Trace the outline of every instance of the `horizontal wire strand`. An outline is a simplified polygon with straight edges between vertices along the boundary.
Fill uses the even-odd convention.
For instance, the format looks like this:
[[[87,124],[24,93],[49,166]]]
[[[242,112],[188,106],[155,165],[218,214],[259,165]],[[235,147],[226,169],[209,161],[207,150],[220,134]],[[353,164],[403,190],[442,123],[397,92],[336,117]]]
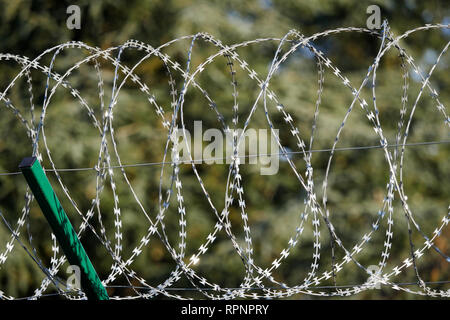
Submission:
[[[263,287],[265,288],[257,287],[229,287],[221,289],[230,290],[261,290],[265,289],[282,290],[288,290],[292,288],[286,287],[287,288],[281,287]],[[315,286],[307,287],[310,289],[326,289],[345,288],[349,288],[367,286],[367,284],[355,284],[353,285],[348,285],[326,286]],[[130,288],[146,290],[151,290],[153,289],[139,286],[137,286],[114,285],[110,286],[107,286],[107,288]],[[167,288],[164,290],[171,291],[197,291],[197,288],[179,287],[174,287],[172,288]],[[392,285],[405,286],[418,285],[417,282],[406,282],[402,283],[392,283]],[[429,282],[424,282],[427,284],[449,284],[450,281],[431,281]],[[213,291],[216,289],[212,288],[202,288],[202,290],[206,290]],[[383,282],[378,284],[383,285]]]
[[[168,165],[176,163],[174,162],[169,162],[148,162],[144,163],[128,164],[117,166],[102,167],[98,169],[94,167],[74,168],[49,169],[45,169],[45,172],[69,172],[88,171],[92,170],[94,171],[106,169],[115,169],[137,167],[144,167],[158,165]],[[295,155],[309,153],[331,152],[334,149],[329,148],[325,149],[318,149],[306,151],[288,151],[284,153],[274,153],[258,154],[238,156],[236,157],[241,159],[265,156],[274,156]],[[403,146],[407,147],[424,146],[434,145],[449,144],[450,140],[442,140],[440,141],[431,141],[403,144],[394,144],[385,146],[388,148],[403,147]],[[347,147],[335,148],[334,151],[354,151],[376,149],[380,149],[384,147],[380,145],[373,145],[369,146],[363,146]],[[176,162],[179,164],[188,164],[206,161],[212,161],[227,160],[227,157],[219,157],[215,158],[204,158]],[[19,175],[22,173],[18,171],[19,172],[8,172],[0,173],[0,176],[8,176]]]

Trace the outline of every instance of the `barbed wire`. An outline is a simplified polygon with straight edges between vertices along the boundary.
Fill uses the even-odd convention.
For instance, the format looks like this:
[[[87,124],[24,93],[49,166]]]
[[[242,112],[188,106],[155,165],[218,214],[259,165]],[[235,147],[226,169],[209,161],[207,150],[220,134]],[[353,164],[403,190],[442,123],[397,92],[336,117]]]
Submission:
[[[341,289],[346,288],[351,288],[357,286],[363,286],[364,284],[355,284],[351,285],[326,286],[312,287],[315,289],[333,289],[337,288]],[[113,285],[111,286],[107,286],[107,288],[111,288],[130,289],[130,288],[137,289],[148,290],[148,287],[130,286]],[[166,288],[167,291],[196,291],[196,288],[182,287],[174,287],[170,288]],[[450,283],[450,281],[430,281],[426,282],[427,285],[440,284],[446,284]],[[411,282],[409,283],[395,283],[395,285],[402,286],[410,286],[417,285],[417,283]],[[47,294],[43,294],[41,297],[59,296],[59,293],[49,293]],[[34,297],[32,295],[28,297],[22,297],[14,300],[27,300]],[[232,290],[241,290],[242,288],[227,287],[223,289]],[[244,288],[247,290],[261,290],[261,287],[254,287],[252,288]],[[278,287],[269,287],[269,289],[286,290],[286,288]],[[76,291],[65,291],[66,294],[76,293]],[[215,289],[209,288],[203,288],[203,290],[207,290],[210,291]],[[112,299],[116,298],[120,299],[120,297],[113,296]]]
[[[431,248],[448,263],[450,259],[435,243],[450,220],[450,206],[431,236],[422,230],[409,206],[403,183],[403,166],[406,147],[445,144],[449,144],[448,140],[406,143],[417,106],[424,91],[428,91],[446,127],[450,126],[449,117],[436,89],[430,84],[430,78],[450,45],[447,43],[428,72],[422,73],[400,42],[415,32],[450,28],[450,25],[430,24],[410,30],[395,38],[385,20],[380,31],[349,27],[330,30],[306,36],[296,30],[291,30],[283,38],[263,38],[227,45],[205,32],[174,39],[156,48],[140,41],[130,40],[121,45],[102,50],[78,41],[73,41],[52,47],[33,59],[14,54],[0,54],[0,61],[9,60],[20,64],[21,70],[0,95],[0,99],[25,128],[32,143],[33,154],[42,163],[44,151],[50,166],[46,172],[53,172],[66,197],[82,221],[78,229],[78,237],[82,238],[87,230],[91,231],[113,261],[109,275],[102,281],[104,286],[113,288],[118,277],[123,276],[135,296],[113,297],[117,299],[149,299],[162,295],[177,299],[192,299],[175,293],[175,285],[182,277],[192,285],[191,289],[211,299],[260,298],[283,298],[298,294],[318,296],[348,296],[372,289],[379,284],[417,295],[449,297],[450,291],[432,289],[428,285],[448,282],[426,282],[422,280],[416,262]],[[265,154],[282,156],[291,169],[300,187],[306,194],[303,212],[288,242],[268,268],[261,267],[255,262],[251,228],[245,203],[244,182],[240,172],[239,147],[255,112],[262,103],[267,122],[281,152]],[[332,212],[328,204],[328,184],[333,156],[336,151],[382,149],[389,168],[389,176],[384,200],[370,228],[350,250],[345,246],[331,220]],[[217,118],[218,125],[226,134],[239,127],[243,133],[233,136],[233,149],[225,189],[225,206],[221,211],[214,205],[197,168],[198,164],[187,147],[189,162],[179,159],[177,139],[172,138],[179,130],[187,140],[184,113],[185,97],[190,87],[200,92]],[[45,122],[48,107],[59,86],[68,90],[85,111],[101,138],[97,163],[94,168],[75,168],[57,169],[47,142]],[[114,134],[113,118],[120,91],[131,80],[146,97],[168,132],[162,161],[151,163],[122,164]],[[293,117],[269,87],[271,79],[288,57],[300,49],[309,50],[316,60],[319,87],[309,145],[302,137]],[[379,42],[379,50],[359,87],[354,87],[350,81],[314,43],[318,39],[346,32],[355,32],[364,34]],[[403,77],[401,107],[395,143],[389,144],[382,129],[376,101],[376,73],[382,58],[390,49],[399,52]],[[212,230],[190,258],[186,258],[187,224],[179,165],[190,164],[204,196],[217,221]],[[339,127],[332,148],[314,150],[313,145],[325,77],[325,70],[329,70],[354,96]],[[19,239],[22,227],[26,226],[30,250],[21,246],[45,274],[45,278],[29,299],[36,299],[46,296],[51,284],[60,283],[55,277],[66,259],[60,252],[56,238],[52,235],[52,256],[49,267],[43,263],[33,243],[29,215],[33,198],[28,189],[25,197],[26,201],[14,230],[1,211],[0,213],[11,234],[4,251],[0,255],[0,267],[6,262]],[[227,288],[204,277],[194,270],[195,266],[217,240],[220,232],[224,232],[245,267],[245,274],[239,288]],[[132,249],[128,259],[124,258],[121,207],[112,169],[119,169],[148,227],[137,246]],[[217,57],[225,57],[230,74],[233,100],[232,126],[228,125],[214,100],[196,79]],[[133,264],[150,242],[152,236],[157,236],[176,264],[167,279],[158,285],[151,285],[133,269]],[[274,273],[287,259],[293,248],[298,246],[309,223],[313,236],[313,251],[311,267],[302,281],[293,286],[276,279]],[[154,166],[161,166],[157,215],[153,218],[138,196],[125,171],[129,167]],[[340,137],[355,104],[359,104],[380,140],[378,145],[337,148]],[[141,64],[152,57],[160,59],[167,73],[171,106],[168,113],[159,103],[155,95],[135,72]],[[84,214],[71,195],[59,173],[63,172],[96,170],[96,194],[88,211]],[[388,259],[392,251],[395,196],[399,199],[408,229],[410,256],[386,272]],[[92,62],[98,81],[100,117],[67,79],[73,71]],[[265,80],[236,52],[240,48],[269,41],[279,42]],[[245,120],[239,119],[238,88],[236,77],[237,67],[258,84],[259,92]],[[384,222],[388,225],[376,276],[357,259]],[[30,120],[16,107],[8,96],[18,79],[26,78],[30,98]],[[318,152],[330,152],[322,185],[323,195],[320,205],[313,179],[312,154]],[[111,188],[113,198],[114,240],[110,238],[103,222],[100,196],[107,182]],[[336,284],[336,276],[350,262],[371,276],[364,284],[340,286]],[[176,198],[180,230],[178,242],[175,246],[169,241],[164,220],[173,194]],[[56,58],[67,49],[84,49],[90,54],[68,68],[63,75],[54,70]],[[37,121],[33,100],[32,69],[42,72],[47,78],[41,114]],[[291,151],[282,144],[271,117],[274,111],[279,113],[297,144],[298,151]],[[320,235],[321,220],[329,234],[331,250],[331,267],[319,274],[320,252],[322,240]],[[190,41],[185,68],[162,51],[183,40]],[[190,71],[194,45],[201,42],[214,46],[218,50]],[[100,59],[114,65],[114,75],[110,102],[106,102]],[[244,233],[245,245],[240,245],[228,214],[233,203],[238,203]],[[411,108],[407,109],[409,67],[418,75],[421,89]],[[392,280],[411,266],[414,271],[419,289],[414,290]],[[125,50],[137,50],[146,54],[131,69],[120,61]],[[360,93],[371,78],[373,110]],[[307,172],[301,174],[289,155],[302,155]],[[416,250],[411,237],[414,228],[423,239],[424,245]],[[58,294],[70,299],[86,299],[82,291],[70,295],[57,287]],[[165,166],[170,168],[170,185],[164,193],[163,181]],[[177,93],[174,73],[183,77],[181,92]],[[97,212],[100,230],[94,227],[91,221]],[[0,291],[0,299],[14,299],[14,297]],[[48,66],[40,62],[47,56],[52,56]],[[0,176],[16,176],[19,172],[4,172]],[[333,286],[319,285],[330,279],[334,282]],[[336,251],[342,249],[343,257],[338,261]],[[174,156],[171,161],[166,161],[170,150]],[[116,158],[118,165],[112,165],[111,155]],[[120,72],[125,76],[119,81]]]

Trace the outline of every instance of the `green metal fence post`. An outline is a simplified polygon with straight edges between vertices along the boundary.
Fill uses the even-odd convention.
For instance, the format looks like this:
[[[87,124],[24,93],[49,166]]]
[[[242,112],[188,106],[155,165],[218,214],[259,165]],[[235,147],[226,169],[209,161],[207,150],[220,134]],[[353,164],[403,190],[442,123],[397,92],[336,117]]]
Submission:
[[[100,300],[109,300],[106,290],[102,284],[77,235],[71,224],[41,166],[36,157],[28,157],[23,159],[19,166],[40,207],[70,264],[78,266],[80,269],[81,277],[80,281],[83,289],[89,299]]]

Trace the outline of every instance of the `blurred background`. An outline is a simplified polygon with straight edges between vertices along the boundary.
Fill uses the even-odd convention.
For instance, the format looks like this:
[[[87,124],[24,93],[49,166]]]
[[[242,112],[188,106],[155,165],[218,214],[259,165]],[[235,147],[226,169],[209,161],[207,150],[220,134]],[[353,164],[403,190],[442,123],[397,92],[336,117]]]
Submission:
[[[395,36],[425,24],[450,23],[450,7],[447,1],[340,1],[266,0],[232,1],[143,0],[113,1],[1,1],[0,6],[0,53],[18,54],[33,59],[50,47],[75,39],[105,50],[133,38],[156,47],[181,36],[206,32],[228,45],[258,38],[281,38],[293,28],[308,36],[329,29],[344,27],[366,27],[367,7],[373,4],[380,6],[382,19],[387,19]],[[386,193],[389,171],[382,149],[337,151],[332,163],[328,186],[328,203],[330,218],[345,246],[350,249],[371,229]],[[305,194],[286,161],[281,160],[278,175],[262,176],[258,165],[241,165],[246,205],[253,239],[255,264],[268,268],[294,234],[304,207]],[[403,170],[404,186],[412,213],[429,237],[449,210],[450,172],[448,144],[407,147]],[[93,167],[97,161],[101,137],[85,110],[67,89],[60,86],[50,102],[45,122],[45,135],[57,169]],[[115,136],[123,164],[162,161],[167,132],[147,98],[132,81],[128,81],[120,93],[114,116]],[[317,65],[313,55],[307,49],[298,49],[282,66],[271,81],[271,88],[292,116],[304,140],[309,141],[318,87]],[[380,46],[380,40],[367,34],[351,32],[323,37],[313,42],[344,74],[355,88],[359,87]],[[382,128],[390,144],[394,143],[400,114],[403,81],[398,52],[391,49],[382,59],[377,76],[377,100]],[[330,148],[354,95],[327,68],[324,73],[324,86],[313,150]],[[187,219],[187,258],[194,254],[217,221],[189,164],[180,168]],[[223,231],[217,240],[194,268],[201,275],[225,287],[238,287],[244,275],[244,266]],[[32,295],[45,276],[18,244],[0,268],[0,290],[9,295],[21,297]],[[22,158],[33,152],[22,122],[0,101],[0,173],[15,172]],[[123,257],[127,259],[148,228],[148,224],[120,173],[117,169],[115,174],[123,224]],[[429,93],[425,89],[412,121],[408,143],[449,140],[449,130]],[[231,79],[226,58],[218,57],[196,80],[214,101],[230,126],[233,102]],[[436,29],[412,34],[400,44],[426,74],[450,38],[450,30]],[[154,236],[131,267],[151,285],[157,285],[167,278],[176,265],[159,239]],[[311,268],[314,236],[309,221],[301,241],[274,275],[276,279],[292,286],[301,283]],[[152,218],[157,216],[160,166],[126,168],[130,182]],[[151,56],[136,69],[136,73],[149,88],[159,105],[170,115],[172,103],[166,70],[160,59]],[[14,228],[25,203],[26,184],[22,175],[0,176],[0,210]],[[338,147],[378,145],[379,140],[361,108],[355,106],[342,133]],[[61,172],[62,178],[80,209],[86,213],[95,195],[96,176],[94,171]],[[407,227],[397,194],[394,200],[394,241],[385,271],[389,271],[411,255]],[[67,79],[101,118],[97,76],[93,64],[89,63],[74,71]],[[203,120],[203,129],[220,127],[203,94],[192,87],[188,90],[184,111],[186,127],[192,130],[194,120]],[[38,206],[33,202],[28,219],[35,247],[44,264],[49,266],[53,254],[49,227]],[[237,53],[264,79],[279,42],[272,40],[237,49]],[[228,167],[224,164],[198,165],[199,172],[217,208],[223,208]],[[449,263],[433,250],[428,250],[418,263],[418,270],[424,281],[448,281],[450,277]],[[258,84],[237,67],[239,118],[241,127],[259,92]],[[108,277],[112,260],[89,230],[82,241],[101,278]],[[384,219],[372,240],[356,258],[364,266],[377,265],[381,257],[387,224]],[[449,100],[449,56],[444,54],[430,80],[444,106]],[[26,120],[30,121],[30,95],[26,78],[21,78],[6,95]],[[114,205],[111,186],[107,183],[101,198],[102,216],[110,238],[114,239]],[[90,54],[86,49],[65,49],[56,59],[53,69],[60,74]],[[38,120],[44,99],[46,75],[32,69],[32,100]],[[336,277],[337,285],[363,284],[369,275],[350,262]],[[380,290],[369,290],[351,298],[362,299],[388,299],[422,298],[383,286]],[[329,153],[313,153],[314,180],[319,204],[322,200],[322,185]],[[169,238],[176,247],[179,230],[176,197],[172,197],[165,221]],[[331,251],[328,231],[321,220],[321,255],[319,273],[331,270]],[[2,93],[22,67],[15,62],[2,59],[0,63],[0,89]],[[184,68],[190,43],[188,38],[162,50]],[[296,152],[296,144],[282,118],[271,105],[274,126],[279,128],[283,145]],[[212,45],[198,40],[192,54],[192,70],[218,49]],[[53,174],[48,177],[77,230],[81,222]],[[105,87],[105,104],[109,104],[115,66],[100,58]],[[66,8],[72,4],[81,7],[81,29],[68,30]],[[239,207],[235,202],[230,212],[230,218],[239,242],[244,245],[244,234]],[[409,67],[408,116],[422,84]],[[146,53],[127,48],[122,55],[122,62],[130,68]],[[268,128],[261,103],[249,127]],[[448,256],[450,231],[447,226],[435,244]],[[399,283],[413,283],[417,280],[411,267],[391,281]],[[0,253],[4,252],[11,233],[0,223]],[[297,154],[291,158],[303,175],[306,167],[302,156]],[[107,288],[110,295],[132,295],[131,289]],[[420,249],[424,239],[414,229],[413,242]],[[370,85],[360,93],[368,101],[372,101]],[[449,290],[449,283],[434,283],[431,288]],[[174,72],[178,93],[184,78]],[[20,238],[31,249],[24,226]],[[48,66],[52,57],[52,52],[42,58],[41,63]],[[183,278],[174,287],[192,287]],[[44,167],[50,166],[41,141]],[[196,291],[181,292],[190,297],[201,297]],[[124,278],[118,278],[112,285],[126,285]],[[294,299],[310,299],[315,297],[295,294]],[[336,256],[339,261],[345,255],[337,248]],[[91,223],[99,229],[98,218],[94,217]],[[166,167],[165,182],[171,177]],[[64,279],[68,276],[61,271],[58,275]],[[320,285],[332,285],[331,279]]]

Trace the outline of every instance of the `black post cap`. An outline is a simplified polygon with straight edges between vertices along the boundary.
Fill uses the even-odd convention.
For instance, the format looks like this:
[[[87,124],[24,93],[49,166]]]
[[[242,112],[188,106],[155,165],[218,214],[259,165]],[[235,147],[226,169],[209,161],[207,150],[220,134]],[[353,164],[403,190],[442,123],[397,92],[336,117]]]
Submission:
[[[33,157],[35,156],[31,157],[25,157],[21,162],[19,165],[19,169],[26,168],[30,168],[34,163],[37,159],[37,157]]]

